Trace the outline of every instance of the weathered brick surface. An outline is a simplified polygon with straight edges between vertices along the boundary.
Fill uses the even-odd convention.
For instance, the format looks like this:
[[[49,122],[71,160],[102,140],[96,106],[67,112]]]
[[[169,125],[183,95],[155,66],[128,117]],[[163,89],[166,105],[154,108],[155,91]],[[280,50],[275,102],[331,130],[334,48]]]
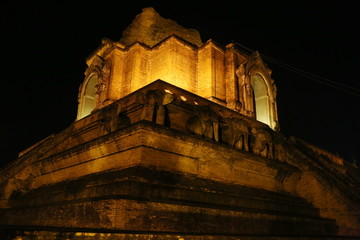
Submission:
[[[341,158],[294,138],[287,139],[280,133],[276,107],[276,87],[270,70],[262,60],[259,52],[249,53],[231,44],[223,47],[210,40],[202,44],[196,31],[185,29],[173,21],[161,18],[154,10],[147,8],[125,32],[121,43],[104,39],[101,46],[87,58],[84,83],[80,86],[78,119],[62,132],[52,135],[20,153],[18,159],[0,171],[0,237],[6,240],[21,239],[98,239],[176,239],[180,240],[227,239],[334,239],[355,238],[360,235],[360,183],[349,176]],[[164,33],[155,36],[156,28]],[[141,23],[155,24],[144,28]]]
[[[14,178],[9,178],[6,186],[9,193],[0,221],[3,226],[18,226],[22,229],[35,228],[53,228],[86,230],[147,233],[154,232],[162,233],[219,235],[223,234],[242,235],[289,235],[294,234],[300,236],[304,234],[322,236],[342,234],[352,236],[357,234],[356,220],[352,214],[345,215],[348,204],[342,194],[335,198],[333,191],[324,191],[329,177],[316,176],[316,165],[310,165],[299,150],[290,152],[290,146],[283,145],[290,158],[266,158],[252,152],[238,149],[225,143],[199,135],[192,135],[184,131],[146,121],[141,121],[65,150],[58,148],[58,152],[31,163]],[[82,127],[78,127],[77,140],[83,137],[90,138],[89,131],[83,132]],[[186,118],[189,113],[186,109],[181,118]],[[173,105],[180,109],[183,105]],[[94,129],[90,131],[103,131]]]
[[[100,229],[106,231],[165,232],[188,233],[229,234],[300,234],[307,232],[320,235],[331,232],[336,233],[337,228],[334,221],[318,217],[318,211],[302,199],[289,194],[230,184],[226,184],[193,176],[162,171],[140,167],[129,169],[92,175],[68,182],[64,182],[42,187],[32,191],[13,201],[20,206],[5,211],[4,215],[6,224],[33,227],[40,226],[44,228],[54,227],[68,229],[74,228],[81,229]]]

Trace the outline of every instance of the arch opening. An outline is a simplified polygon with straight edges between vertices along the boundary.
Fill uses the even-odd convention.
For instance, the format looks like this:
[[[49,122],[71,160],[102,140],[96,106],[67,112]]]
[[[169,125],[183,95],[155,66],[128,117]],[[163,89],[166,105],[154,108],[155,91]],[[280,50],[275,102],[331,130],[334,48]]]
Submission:
[[[79,119],[91,114],[91,113],[95,108],[96,104],[95,99],[96,88],[98,76],[95,74],[91,76],[87,82],[87,83],[83,92],[83,95],[81,101],[81,109],[79,115]]]
[[[266,124],[270,126],[271,127],[270,105],[269,95],[268,90],[266,84],[264,80],[260,75],[256,74],[252,79],[251,83],[253,88],[254,96],[255,115],[257,120]]]

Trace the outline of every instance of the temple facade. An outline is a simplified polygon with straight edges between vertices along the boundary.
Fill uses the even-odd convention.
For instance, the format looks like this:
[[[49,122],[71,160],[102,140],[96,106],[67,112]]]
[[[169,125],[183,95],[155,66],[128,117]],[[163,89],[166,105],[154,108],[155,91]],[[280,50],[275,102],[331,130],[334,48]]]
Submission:
[[[85,74],[85,80],[80,89],[78,113],[78,120],[88,115],[95,109],[99,109],[159,79],[162,80],[247,116],[265,123],[275,130],[279,128],[276,104],[276,87],[274,81],[271,77],[271,71],[262,60],[258,52],[250,54],[237,49],[234,43],[223,47],[218,45],[211,39],[204,43],[201,42],[200,34],[196,30],[183,28],[171,20],[162,18],[153,8],[145,8],[125,31],[120,41],[116,42],[104,38],[102,44],[87,60],[88,69]]]
[[[360,183],[349,175],[342,158],[295,137],[285,138],[280,131],[276,101],[277,89],[270,70],[258,52],[249,52],[233,43],[222,46],[212,40],[202,41],[197,30],[184,28],[173,20],[163,18],[152,8],[144,8],[124,31],[120,41],[103,39],[101,45],[88,57],[84,80],[79,89],[77,118],[72,124],[61,132],[50,136],[20,153],[17,159],[0,171],[0,238],[7,240],[95,239],[99,240],[152,239],[202,240],[207,239],[233,240],[240,239],[354,239],[360,236]]]

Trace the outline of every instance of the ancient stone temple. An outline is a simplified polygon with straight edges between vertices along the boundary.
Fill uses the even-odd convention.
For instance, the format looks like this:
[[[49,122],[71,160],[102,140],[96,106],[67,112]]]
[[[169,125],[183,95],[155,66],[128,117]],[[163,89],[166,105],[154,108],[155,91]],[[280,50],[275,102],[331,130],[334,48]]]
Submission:
[[[84,80],[79,89],[77,120],[59,133],[50,136],[20,153],[17,159],[0,171],[0,238],[5,240],[20,239],[55,240],[76,239],[118,240],[133,239],[199,240],[212,239],[228,240],[243,239],[356,239],[360,234],[360,183],[350,176],[341,158],[297,138],[285,138],[280,132],[276,102],[277,90],[269,69],[258,52],[248,52],[233,44],[222,46],[211,40],[203,42],[198,31],[184,28],[172,20],[163,18],[152,8],[145,8],[124,31],[120,41],[104,39],[99,47],[88,57]]]

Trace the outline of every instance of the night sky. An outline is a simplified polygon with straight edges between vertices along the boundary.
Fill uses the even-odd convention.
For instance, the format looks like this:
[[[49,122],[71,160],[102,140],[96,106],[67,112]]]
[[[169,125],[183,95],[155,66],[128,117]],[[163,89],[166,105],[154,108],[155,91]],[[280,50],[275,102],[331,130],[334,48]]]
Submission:
[[[1,15],[1,81],[0,168],[15,159],[18,153],[50,135],[62,131],[76,119],[78,89],[83,80],[86,67],[85,60],[101,43],[101,39],[105,37],[116,41],[120,39],[122,32],[143,8],[151,6],[163,17],[172,19],[184,27],[198,29],[204,42],[211,38],[223,46],[229,43],[236,42],[263,55],[263,59],[272,71],[272,77],[277,85],[278,95],[277,99],[280,130],[286,137],[295,136],[336,154],[351,162],[356,159],[360,166],[360,146],[358,138],[360,131],[360,101],[359,58],[360,54],[359,21],[360,1],[282,1],[278,4],[258,1],[182,1],[118,1],[2,1],[0,9]]]

